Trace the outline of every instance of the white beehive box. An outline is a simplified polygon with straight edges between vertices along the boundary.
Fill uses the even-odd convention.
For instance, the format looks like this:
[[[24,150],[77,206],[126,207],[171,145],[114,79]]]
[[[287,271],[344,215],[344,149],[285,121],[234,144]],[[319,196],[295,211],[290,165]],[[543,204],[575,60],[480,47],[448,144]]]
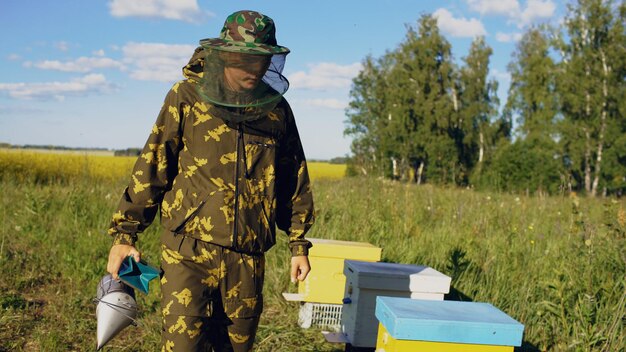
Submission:
[[[344,274],[346,278],[345,296],[342,311],[341,330],[353,347],[375,347],[378,327],[378,321],[375,316],[376,296],[382,296],[403,297],[430,300],[443,300],[444,294],[449,293],[451,278],[430,267],[406,264],[373,262],[346,260],[344,267]]]

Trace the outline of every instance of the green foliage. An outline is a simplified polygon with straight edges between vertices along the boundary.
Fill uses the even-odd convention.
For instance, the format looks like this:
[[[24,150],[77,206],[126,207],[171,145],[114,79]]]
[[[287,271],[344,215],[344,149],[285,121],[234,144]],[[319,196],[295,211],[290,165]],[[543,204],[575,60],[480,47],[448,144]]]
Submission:
[[[616,159],[623,150],[609,152],[618,138],[626,132],[624,124],[624,115],[620,108],[623,102],[625,88],[626,62],[624,58],[626,54],[626,33],[624,25],[626,21],[626,5],[623,1],[616,7],[613,1],[591,0],[580,0],[568,6],[569,12],[566,18],[564,28],[569,41],[560,40],[556,45],[563,57],[560,63],[558,93],[560,98],[563,120],[559,127],[562,135],[561,143],[568,158],[570,171],[577,188],[582,189],[592,195],[600,193],[603,188],[621,189],[621,177],[614,179],[619,175],[623,175],[626,170]]]
[[[516,117],[520,136],[525,138],[552,139],[556,137],[555,125],[558,111],[557,98],[555,93],[556,87],[556,65],[550,54],[550,44],[545,30],[537,28],[531,28],[524,35],[518,44],[514,56],[514,60],[508,65],[511,73],[511,83],[507,102],[503,113],[510,118]]]
[[[453,134],[458,152],[462,174],[457,183],[466,185],[470,181],[469,177],[480,178],[485,168],[485,165],[490,163],[498,143],[509,138],[510,124],[502,118],[496,118],[499,100],[496,94],[499,85],[494,79],[488,80],[489,68],[489,59],[493,50],[487,45],[482,37],[478,37],[472,43],[468,56],[464,58],[465,66],[460,68],[459,83],[460,106],[457,110],[459,116],[456,130]]]
[[[353,137],[351,170],[356,173],[367,174],[417,182],[467,184],[472,171],[490,152],[502,129],[496,128],[492,118],[496,111],[497,102],[495,81],[487,81],[489,58],[491,51],[482,38],[476,40],[466,60],[467,66],[460,71],[453,62],[450,44],[440,32],[433,17],[427,15],[420,17],[417,30],[409,26],[405,40],[393,51],[388,52],[378,60],[368,57],[363,64],[363,69],[354,81],[351,93],[352,100],[347,111],[348,123],[345,133]]]
[[[439,31],[436,21],[429,15],[421,16],[416,28],[408,27],[406,37],[401,44],[378,59],[366,57],[362,70],[353,83],[345,133],[353,138],[349,173],[424,183],[485,187],[493,186],[513,191],[558,191],[564,188],[585,192],[593,196],[603,194],[623,194],[626,186],[626,82],[626,5],[625,1],[578,0],[569,4],[566,18],[559,27],[535,26],[528,29],[518,44],[508,69],[512,76],[508,98],[500,117],[498,113],[497,83],[488,77],[491,49],[481,37],[475,39],[460,68],[452,61],[450,44]],[[514,120],[516,124],[515,139],[528,141],[510,146]],[[527,181],[522,180],[531,172],[547,172]],[[541,141],[534,147],[529,141]],[[522,151],[521,145],[531,148]]]
[[[140,148],[126,148],[128,149],[119,150],[115,150],[114,152],[114,156],[132,156],[137,157],[141,155],[142,149]]]
[[[564,169],[558,154],[556,143],[548,138],[526,138],[500,148],[482,181],[479,188],[484,188],[510,192],[545,193],[553,194],[565,192],[564,175]]]

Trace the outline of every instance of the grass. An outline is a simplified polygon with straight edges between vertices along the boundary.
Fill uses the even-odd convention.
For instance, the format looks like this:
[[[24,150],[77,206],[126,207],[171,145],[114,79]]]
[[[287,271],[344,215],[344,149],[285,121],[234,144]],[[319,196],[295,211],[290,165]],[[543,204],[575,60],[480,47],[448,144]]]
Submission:
[[[471,190],[409,185],[372,179],[332,179],[316,178],[313,184],[318,221],[308,236],[313,237],[367,242],[383,247],[383,261],[428,265],[452,277],[453,292],[445,298],[489,302],[525,325],[524,345],[515,351],[618,351],[626,345],[625,314],[626,278],[626,215],[624,202],[620,200],[572,197],[531,197],[476,192]],[[105,271],[110,239],[104,234],[125,183],[124,179],[95,181],[88,174],[57,181],[15,180],[5,174],[0,180],[0,287],[0,351],[92,351],[95,344],[95,287]],[[343,351],[343,346],[328,344],[317,329],[301,330],[297,324],[298,304],[284,301],[280,293],[297,291],[288,278],[288,253],[285,236],[280,235],[279,242],[267,255],[266,306],[260,325],[255,351]],[[149,295],[138,295],[141,326],[128,328],[104,349],[112,351],[155,351],[159,343],[159,285],[153,282]],[[140,238],[139,248],[150,263],[158,263],[158,226],[155,222]]]

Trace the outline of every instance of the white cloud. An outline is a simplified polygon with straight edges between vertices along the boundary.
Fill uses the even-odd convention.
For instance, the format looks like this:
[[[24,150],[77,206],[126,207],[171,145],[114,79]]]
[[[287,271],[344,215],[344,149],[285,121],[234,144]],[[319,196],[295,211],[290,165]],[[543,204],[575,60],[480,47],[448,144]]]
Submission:
[[[78,59],[63,62],[55,60],[46,60],[34,63],[25,61],[24,66],[29,67],[33,66],[40,69],[61,71],[66,72],[79,72],[84,73],[92,71],[96,69],[113,68],[123,70],[125,66],[120,62],[110,58],[100,57],[79,57]]]
[[[74,79],[70,81],[62,82],[57,81],[53,82],[29,83],[0,83],[0,92],[4,92],[11,97],[18,99],[34,99],[47,100],[51,99],[64,100],[66,96],[82,96],[94,93],[108,93],[117,87],[107,81],[105,76],[101,74],[89,74],[82,77]]]
[[[65,52],[69,50],[69,43],[68,43],[64,41],[59,41],[61,42],[57,42],[53,43],[53,46],[59,50]]]
[[[14,54],[9,54],[7,57],[8,60],[11,61],[16,61],[21,60],[21,56],[17,54],[16,54],[12,53]]]
[[[360,63],[355,63],[348,65],[340,65],[333,63],[320,63],[309,65],[309,72],[299,71],[288,76],[291,87],[297,89],[312,89],[316,90],[337,89],[341,89],[350,87],[353,78],[358,74],[362,67]]]
[[[520,28],[531,24],[539,20],[547,19],[553,16],[556,9],[555,3],[551,0],[528,0],[526,8],[521,12],[517,18],[518,24]]]
[[[196,0],[112,0],[109,5],[111,15],[115,17],[133,17],[162,18],[172,20],[178,20],[188,22],[200,22],[204,20],[208,17],[214,17],[213,13],[202,11],[199,7]]]
[[[310,99],[302,101],[303,105],[320,108],[324,108],[336,110],[343,110],[348,106],[348,102],[335,99]]]
[[[446,9],[440,8],[433,13],[433,17],[437,19],[439,28],[445,33],[455,37],[466,37],[470,38],[478,36],[486,35],[486,31],[482,23],[478,20],[474,18],[470,19],[462,18],[454,18],[452,14]]]
[[[507,43],[519,41],[522,37],[522,33],[509,33],[497,32],[496,36],[496,40],[499,42]]]
[[[182,45],[155,43],[139,43],[129,42],[121,48],[123,58],[120,60],[104,57],[105,53],[102,49],[94,52],[92,57],[80,57],[70,61],[45,60],[37,62],[27,61],[23,63],[24,67],[29,68],[33,67],[46,70],[53,70],[65,72],[74,72],[85,73],[100,69],[116,69],[126,72],[133,79],[147,81],[174,82],[182,78],[182,67],[187,63],[195,48],[193,45]]]
[[[505,15],[510,17],[514,16],[520,12],[520,6],[518,0],[466,0],[471,10],[478,12],[482,15]]]
[[[196,47],[192,45],[177,45],[157,43],[128,43],[122,49],[124,57],[123,62],[130,67],[130,77],[134,79],[151,81],[172,82],[176,81],[182,78],[182,68],[188,61]]]
[[[520,29],[537,21],[547,19],[553,16],[556,10],[556,6],[553,0],[528,0],[524,6],[517,0],[466,0],[470,9],[484,15],[506,16],[510,22],[516,23]]]

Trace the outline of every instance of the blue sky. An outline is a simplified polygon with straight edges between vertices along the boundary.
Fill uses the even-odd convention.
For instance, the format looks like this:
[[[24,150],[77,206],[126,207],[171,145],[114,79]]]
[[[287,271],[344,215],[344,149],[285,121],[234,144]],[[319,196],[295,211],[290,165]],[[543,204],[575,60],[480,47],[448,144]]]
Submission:
[[[460,63],[475,36],[483,35],[494,51],[489,74],[500,82],[499,97],[504,104],[510,79],[506,69],[518,39],[529,25],[543,22],[560,23],[565,11],[565,2],[554,0],[459,0],[454,1],[380,0],[291,1],[123,0],[97,1],[57,0],[53,1],[3,0],[0,4],[1,45],[0,50],[0,141],[17,145],[31,144],[118,149],[143,146],[167,92],[173,83],[182,78],[181,68],[187,61],[201,38],[217,37],[227,15],[242,8],[266,13],[276,21],[278,43],[291,49],[284,72],[292,85],[286,95],[293,109],[308,159],[328,159],[349,154],[350,139],[343,137],[351,80],[359,71],[362,60],[368,55],[378,58],[404,40],[407,26],[415,26],[421,14],[434,14],[443,33],[452,44],[454,57]]]

